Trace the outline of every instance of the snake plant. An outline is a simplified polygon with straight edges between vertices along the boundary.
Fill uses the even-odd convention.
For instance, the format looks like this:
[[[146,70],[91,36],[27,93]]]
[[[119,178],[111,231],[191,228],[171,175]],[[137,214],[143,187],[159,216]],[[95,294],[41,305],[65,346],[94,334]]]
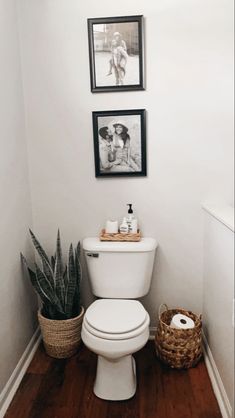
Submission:
[[[80,253],[80,243],[78,243],[74,251],[72,244],[69,246],[68,259],[66,266],[63,266],[60,233],[58,229],[55,255],[50,258],[48,256],[31,230],[30,233],[33,244],[39,256],[41,263],[40,267],[35,261],[35,272],[30,268],[25,257],[21,254],[22,261],[29,274],[30,279],[33,286],[40,298],[42,303],[42,315],[49,319],[55,319],[59,320],[68,319],[75,317],[81,312],[80,297],[80,282],[81,276]]]

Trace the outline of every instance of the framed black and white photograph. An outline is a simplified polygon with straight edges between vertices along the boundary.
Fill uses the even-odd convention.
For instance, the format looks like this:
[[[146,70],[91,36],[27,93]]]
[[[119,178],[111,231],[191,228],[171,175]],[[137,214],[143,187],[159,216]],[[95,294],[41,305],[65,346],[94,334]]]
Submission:
[[[91,92],[109,92],[131,90],[144,90],[144,86],[143,37],[143,15],[133,16],[97,18],[88,19],[89,56],[90,62]]]
[[[101,111],[92,112],[93,120],[94,151],[95,161],[95,171],[96,177],[125,176],[146,176],[146,118],[144,109],[139,109],[135,110]]]

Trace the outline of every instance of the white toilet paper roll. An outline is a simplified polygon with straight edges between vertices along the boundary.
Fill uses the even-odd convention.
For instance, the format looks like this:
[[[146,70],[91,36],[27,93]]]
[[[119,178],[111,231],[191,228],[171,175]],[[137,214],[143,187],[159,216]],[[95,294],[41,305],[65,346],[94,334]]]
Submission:
[[[180,329],[191,329],[195,327],[195,325],[194,321],[190,318],[182,314],[177,314],[172,317],[172,319],[170,325],[171,328]]]
[[[114,220],[108,220],[106,221],[105,232],[108,233],[118,233],[118,221]]]

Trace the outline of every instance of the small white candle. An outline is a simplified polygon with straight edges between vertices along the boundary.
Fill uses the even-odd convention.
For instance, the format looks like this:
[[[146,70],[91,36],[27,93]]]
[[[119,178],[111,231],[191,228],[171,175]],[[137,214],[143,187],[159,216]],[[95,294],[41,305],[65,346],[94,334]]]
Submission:
[[[118,221],[114,220],[108,220],[106,221],[105,232],[108,233],[118,233]]]

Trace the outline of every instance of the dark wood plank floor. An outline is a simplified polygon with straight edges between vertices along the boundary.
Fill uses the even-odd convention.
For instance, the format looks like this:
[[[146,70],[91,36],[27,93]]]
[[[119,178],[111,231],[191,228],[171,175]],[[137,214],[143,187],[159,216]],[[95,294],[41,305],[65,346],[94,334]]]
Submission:
[[[135,354],[137,365],[138,388],[135,396],[131,400],[115,402],[101,400],[93,394],[93,385],[96,368],[96,356],[82,345],[77,355],[67,360],[56,360],[46,356],[42,344],[38,349],[5,416],[5,418],[222,418],[220,413],[203,360],[195,368],[179,371],[170,369],[162,365],[156,357],[153,342],[148,342],[146,346],[139,352]]]

